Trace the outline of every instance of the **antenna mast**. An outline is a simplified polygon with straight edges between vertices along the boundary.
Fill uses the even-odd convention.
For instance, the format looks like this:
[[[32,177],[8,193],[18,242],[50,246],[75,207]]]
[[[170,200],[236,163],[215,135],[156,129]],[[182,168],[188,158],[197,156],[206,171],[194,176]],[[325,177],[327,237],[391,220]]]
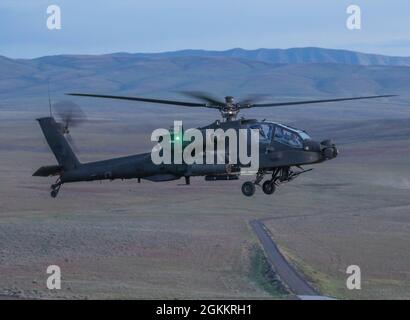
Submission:
[[[50,90],[49,81],[47,82],[48,88],[48,93],[49,109],[50,117],[52,117],[52,108],[51,103]]]

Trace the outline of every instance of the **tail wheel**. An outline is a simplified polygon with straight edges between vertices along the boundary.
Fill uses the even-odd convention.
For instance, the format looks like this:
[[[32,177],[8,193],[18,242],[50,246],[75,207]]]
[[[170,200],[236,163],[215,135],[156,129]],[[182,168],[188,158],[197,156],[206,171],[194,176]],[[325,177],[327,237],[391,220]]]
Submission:
[[[242,192],[245,196],[249,197],[254,195],[255,191],[255,184],[252,182],[248,181],[248,182],[243,183],[242,188]]]
[[[274,193],[276,189],[274,182],[268,180],[264,182],[262,186],[263,192],[268,195],[270,195]]]
[[[60,179],[61,178],[58,178],[55,184],[51,185],[52,192],[51,190],[50,194],[52,198],[56,198],[58,194],[61,187],[62,183]]]

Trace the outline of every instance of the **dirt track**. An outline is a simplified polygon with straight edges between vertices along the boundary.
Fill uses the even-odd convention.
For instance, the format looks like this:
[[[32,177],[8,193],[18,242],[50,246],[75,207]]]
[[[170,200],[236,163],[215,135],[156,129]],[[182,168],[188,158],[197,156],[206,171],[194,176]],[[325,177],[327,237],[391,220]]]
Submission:
[[[250,222],[252,227],[259,239],[263,247],[268,260],[275,270],[281,279],[290,289],[293,293],[299,296],[314,296],[318,295],[316,291],[302,278],[288,262],[285,258],[281,253],[276,245],[266,230],[261,220],[254,220]]]

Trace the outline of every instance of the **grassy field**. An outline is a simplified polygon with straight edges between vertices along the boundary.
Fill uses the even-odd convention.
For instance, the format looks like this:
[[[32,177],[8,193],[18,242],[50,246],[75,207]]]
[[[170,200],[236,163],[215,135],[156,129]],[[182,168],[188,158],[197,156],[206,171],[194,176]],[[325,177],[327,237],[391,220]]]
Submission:
[[[265,291],[270,293],[273,297],[280,298],[290,297],[291,294],[281,281],[268,261],[263,250],[258,246],[253,246],[251,253],[251,265],[250,276],[257,285]]]
[[[337,297],[366,298],[410,298],[409,255],[410,235],[409,160],[410,142],[406,138],[408,127],[399,121],[392,120],[387,134],[374,140],[374,130],[380,127],[380,122],[360,123],[352,128],[347,125],[348,119],[332,122],[308,122],[298,111],[285,115],[288,120],[295,114],[294,125],[309,129],[319,138],[333,137],[342,142],[340,158],[318,166],[315,170],[280,188],[274,196],[266,196],[259,189],[253,198],[243,197],[240,191],[241,181],[206,183],[200,178],[194,179],[190,188],[178,182],[160,183],[128,181],[98,182],[64,185],[57,199],[50,198],[49,189],[52,179],[35,178],[30,175],[39,167],[56,163],[34,119],[40,112],[14,112],[9,108],[1,113],[0,140],[0,294],[17,294],[28,297],[79,298],[260,298],[264,299],[282,297],[281,290],[263,283],[271,279],[262,256],[254,250],[258,242],[249,225],[250,219],[269,218],[266,223],[282,250],[323,293]],[[149,140],[150,132],[160,123],[167,128],[170,118],[155,117],[151,123],[145,114],[131,116],[119,113],[117,119],[103,113],[93,112],[94,121],[71,132],[79,147],[81,161],[87,161],[147,151],[152,145]],[[362,266],[362,291],[348,291],[344,288],[346,267],[351,264]],[[46,269],[52,263],[62,267],[63,290],[52,292],[46,289]],[[186,116],[193,122],[207,123],[207,118],[200,121],[190,114]],[[398,131],[403,133],[398,140],[394,136]],[[360,119],[366,115],[361,110]]]
[[[410,244],[410,207],[409,186],[410,164],[407,156],[403,156],[410,153],[410,140],[380,141],[371,143],[357,144],[343,147],[339,160],[323,165],[321,169],[305,178],[297,184],[289,187],[288,191],[293,190],[295,199],[306,199],[302,210],[299,200],[287,203],[288,214],[273,218],[266,222],[274,238],[288,257],[322,293],[340,298],[385,298],[410,299],[410,276],[408,267],[410,263],[408,248]],[[360,265],[362,276],[362,289],[352,291],[346,289],[346,268],[350,265]],[[285,205],[278,201],[277,209],[281,210]],[[307,199],[312,199],[316,203],[313,207]]]
[[[172,299],[197,298],[273,298],[271,287],[267,290],[253,279],[259,271],[252,268],[253,249],[257,242],[247,221],[263,214],[263,210],[249,210],[254,200],[242,197],[239,183],[206,183],[201,179],[193,179],[191,187],[183,186],[180,181],[158,184],[148,182],[124,181],[84,183],[63,186],[57,199],[49,198],[49,186],[55,180],[31,177],[32,172],[41,165],[55,163],[35,122],[25,117],[4,120],[0,129],[0,142],[1,150],[0,173],[0,294],[14,294],[37,298],[168,298]],[[112,130],[103,131],[99,122],[81,130],[89,133],[76,141],[80,146],[83,138],[93,145],[81,150],[81,159],[100,159],[112,156],[142,151],[134,147],[140,138],[138,134]],[[46,267],[52,264],[60,265],[62,272],[62,290],[52,292],[46,289]],[[273,199],[259,195],[268,207]]]

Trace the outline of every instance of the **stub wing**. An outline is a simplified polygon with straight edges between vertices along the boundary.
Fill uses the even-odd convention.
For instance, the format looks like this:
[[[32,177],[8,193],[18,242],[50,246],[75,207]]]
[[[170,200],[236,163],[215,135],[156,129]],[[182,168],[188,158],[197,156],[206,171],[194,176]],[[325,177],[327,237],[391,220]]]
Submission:
[[[59,175],[63,170],[63,167],[58,165],[54,165],[50,166],[45,166],[41,167],[36,171],[33,174],[33,176],[37,176],[44,177]]]

